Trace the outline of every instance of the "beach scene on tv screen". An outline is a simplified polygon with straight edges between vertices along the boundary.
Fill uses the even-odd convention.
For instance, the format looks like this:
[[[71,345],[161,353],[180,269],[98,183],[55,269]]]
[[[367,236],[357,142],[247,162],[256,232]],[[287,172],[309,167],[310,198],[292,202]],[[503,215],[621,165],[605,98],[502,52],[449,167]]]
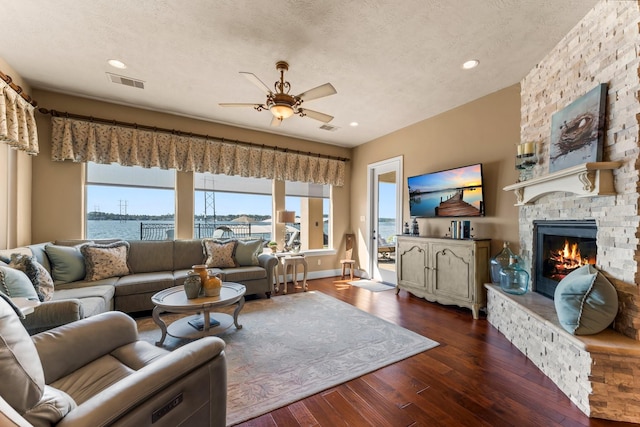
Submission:
[[[408,178],[410,207],[410,215],[417,217],[433,217],[482,216],[484,211],[482,181],[482,175],[481,164],[412,177]]]

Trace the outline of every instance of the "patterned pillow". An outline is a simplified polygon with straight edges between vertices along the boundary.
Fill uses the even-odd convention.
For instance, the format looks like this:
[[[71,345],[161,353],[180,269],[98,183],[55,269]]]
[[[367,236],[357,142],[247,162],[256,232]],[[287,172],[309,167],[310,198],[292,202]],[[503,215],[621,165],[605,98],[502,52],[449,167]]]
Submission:
[[[45,267],[38,262],[36,257],[16,253],[11,255],[11,259],[8,266],[24,272],[30,280],[34,287],[40,301],[42,302],[52,300],[54,289],[54,285],[52,277]]]
[[[84,257],[86,274],[85,281],[94,281],[112,277],[130,275],[130,270],[127,262],[129,247],[129,243],[125,241],[121,241],[108,244],[85,244],[79,248]]]
[[[205,251],[207,257],[205,263],[208,267],[227,268],[232,267],[236,267],[237,265],[233,257],[237,241],[231,241],[223,243],[208,239],[204,239],[203,244]]]

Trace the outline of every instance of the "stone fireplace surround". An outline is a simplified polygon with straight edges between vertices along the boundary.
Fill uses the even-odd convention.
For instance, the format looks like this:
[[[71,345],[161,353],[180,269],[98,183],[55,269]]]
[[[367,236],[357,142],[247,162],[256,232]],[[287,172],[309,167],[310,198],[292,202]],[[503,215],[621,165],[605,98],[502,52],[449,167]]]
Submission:
[[[571,335],[559,326],[552,300],[530,292],[522,296],[507,295],[493,285],[488,286],[488,320],[567,394],[576,405],[589,416],[637,423],[640,419],[640,222],[639,196],[640,146],[640,53],[640,1],[601,0],[521,81],[521,105],[520,142],[537,141],[539,163],[534,167],[532,183],[543,183],[552,178],[548,165],[552,115],[601,83],[607,83],[603,161],[619,163],[611,173],[611,181],[601,182],[606,188],[591,184],[603,173],[600,169],[565,171],[583,177],[586,193],[573,192],[563,183],[555,183],[555,193],[517,188],[520,183],[504,188],[515,193],[515,201],[518,206],[520,252],[529,270],[533,256],[533,220],[595,220],[597,225],[597,266],[614,285],[618,293],[619,309],[613,328],[596,335],[579,337]]]

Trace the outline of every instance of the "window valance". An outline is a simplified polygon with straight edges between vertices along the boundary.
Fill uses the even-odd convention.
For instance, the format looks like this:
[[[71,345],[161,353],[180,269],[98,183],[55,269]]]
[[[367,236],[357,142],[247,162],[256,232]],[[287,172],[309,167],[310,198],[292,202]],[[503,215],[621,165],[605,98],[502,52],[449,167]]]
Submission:
[[[0,141],[4,142],[16,149],[22,150],[31,155],[37,155],[39,151],[37,129],[34,114],[35,107],[25,100],[14,90],[4,80],[0,79]]]
[[[203,172],[250,177],[306,182],[344,186],[345,161],[298,153],[290,153],[267,147],[245,145],[210,139],[94,122],[63,117],[52,117],[52,160],[57,161],[71,160],[75,162],[117,163],[126,166],[156,167],[188,172]]]

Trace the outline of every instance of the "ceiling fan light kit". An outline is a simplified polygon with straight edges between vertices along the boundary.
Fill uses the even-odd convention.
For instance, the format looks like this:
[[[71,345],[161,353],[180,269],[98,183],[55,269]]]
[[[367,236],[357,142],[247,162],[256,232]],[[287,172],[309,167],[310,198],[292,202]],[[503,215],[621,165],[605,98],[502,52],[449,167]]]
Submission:
[[[291,86],[289,82],[284,79],[284,74],[289,68],[288,62],[283,61],[276,62],[276,68],[280,73],[280,79],[274,83],[275,92],[271,91],[259,78],[252,73],[245,72],[241,72],[247,79],[267,95],[265,104],[237,103],[220,103],[219,105],[223,107],[251,107],[258,111],[268,110],[273,114],[272,126],[278,126],[283,120],[295,115],[302,117],[309,117],[327,123],[331,121],[334,117],[329,115],[315,111],[300,108],[303,102],[335,94],[337,92],[330,82],[304,92],[298,95],[290,95],[289,93]]]

